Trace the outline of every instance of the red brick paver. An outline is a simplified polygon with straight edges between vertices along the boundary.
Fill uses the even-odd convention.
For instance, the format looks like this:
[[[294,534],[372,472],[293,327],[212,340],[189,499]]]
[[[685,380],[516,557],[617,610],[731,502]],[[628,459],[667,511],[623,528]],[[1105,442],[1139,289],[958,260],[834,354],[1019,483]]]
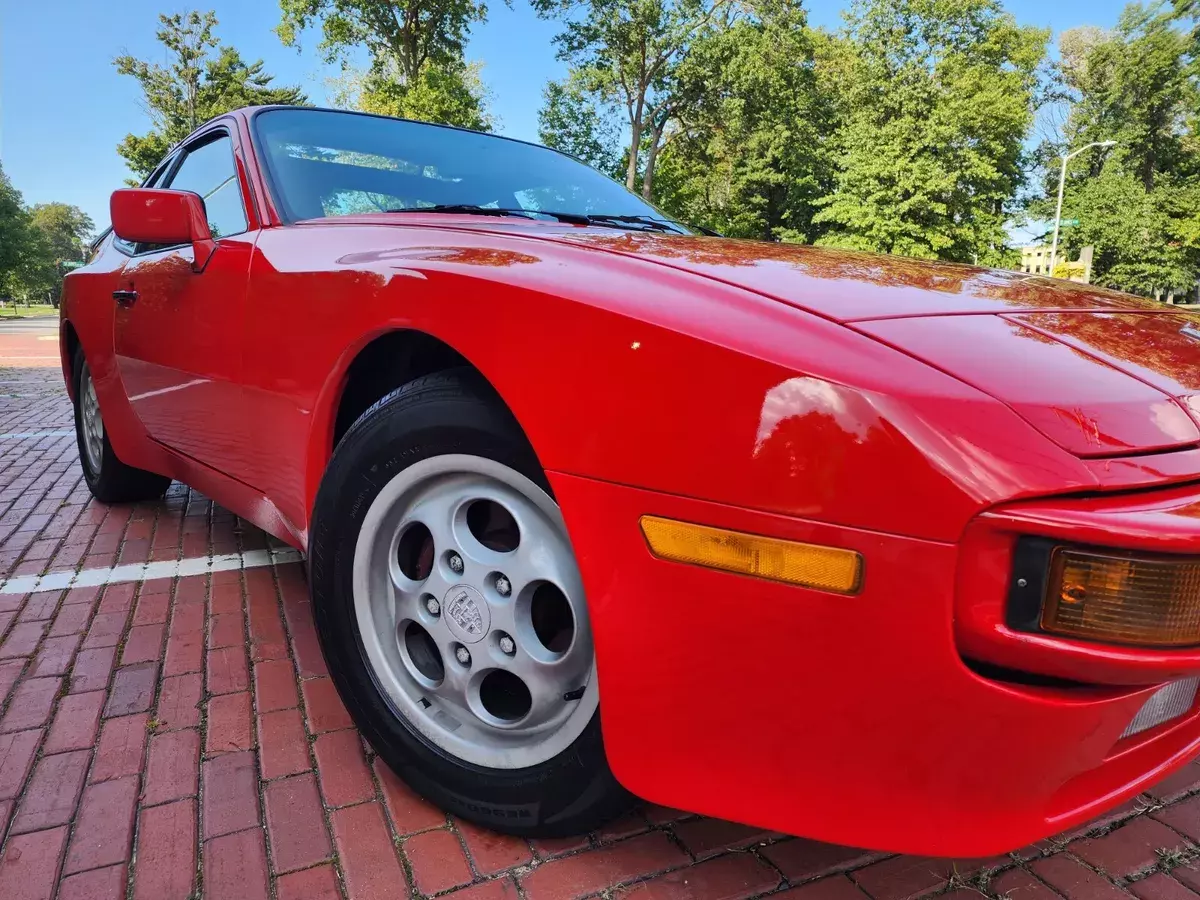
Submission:
[[[247,571],[0,597],[0,900],[259,900],[362,900],[368,898],[475,900],[756,900],[913,900],[937,895],[956,900],[1200,900],[1200,762],[1189,765],[1136,800],[1057,840],[981,863],[923,859],[834,846],[654,806],[643,806],[594,835],[535,842],[501,835],[448,816],[413,793],[363,744],[335,690],[317,644],[301,565]],[[0,379],[22,382],[8,397],[0,391],[0,580],[13,575],[112,565],[116,560],[175,559],[275,546],[275,542],[186,487],[174,484],[161,502],[108,508],[92,502],[81,479],[73,436],[4,439],[3,434],[69,430],[72,417],[55,367],[0,369]]]

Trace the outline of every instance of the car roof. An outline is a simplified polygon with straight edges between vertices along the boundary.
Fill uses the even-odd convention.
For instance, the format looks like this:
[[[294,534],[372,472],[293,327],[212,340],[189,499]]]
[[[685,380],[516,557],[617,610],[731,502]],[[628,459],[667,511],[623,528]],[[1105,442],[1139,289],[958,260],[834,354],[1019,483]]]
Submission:
[[[188,143],[197,135],[202,133],[212,124],[225,118],[234,117],[242,119],[249,124],[260,113],[279,110],[312,111],[374,118],[401,122],[435,128],[458,131],[521,144],[548,150],[581,162],[578,158],[561,150],[531,141],[453,125],[337,108],[290,104],[246,105],[213,117],[195,128],[189,135],[176,143],[164,155],[164,159]]]

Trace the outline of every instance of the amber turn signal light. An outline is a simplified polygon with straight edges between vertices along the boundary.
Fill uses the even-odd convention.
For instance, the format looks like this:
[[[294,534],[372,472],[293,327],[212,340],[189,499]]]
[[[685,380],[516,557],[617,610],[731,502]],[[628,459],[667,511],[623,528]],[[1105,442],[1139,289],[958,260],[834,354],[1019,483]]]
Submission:
[[[1134,554],[1089,552],[1058,547],[1052,553],[1047,590],[1040,621],[1042,631],[1063,636],[1114,643],[1157,647],[1176,647],[1200,644],[1200,557],[1141,556]]]
[[[863,566],[862,556],[855,551],[787,541],[650,516],[640,518],[642,531],[652,552],[659,558],[843,594],[856,594],[861,586]]]

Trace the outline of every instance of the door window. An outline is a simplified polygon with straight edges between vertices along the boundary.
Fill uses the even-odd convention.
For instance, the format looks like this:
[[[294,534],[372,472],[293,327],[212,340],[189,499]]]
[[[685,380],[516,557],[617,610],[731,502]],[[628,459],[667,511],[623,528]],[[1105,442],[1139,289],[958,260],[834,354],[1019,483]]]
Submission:
[[[247,228],[247,220],[237,176],[231,141],[227,135],[189,151],[167,186],[171,189],[190,191],[200,195],[204,201],[212,235],[216,239],[245,232]]]

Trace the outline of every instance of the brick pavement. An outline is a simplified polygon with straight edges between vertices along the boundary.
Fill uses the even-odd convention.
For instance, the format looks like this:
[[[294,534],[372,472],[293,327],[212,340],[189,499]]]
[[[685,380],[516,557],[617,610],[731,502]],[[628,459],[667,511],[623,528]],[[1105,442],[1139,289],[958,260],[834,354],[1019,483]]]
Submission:
[[[176,579],[0,597],[0,899],[5,900],[174,900],[180,898],[297,900],[447,897],[456,900],[555,900],[598,896],[642,900],[734,900],[767,896],[806,900],[904,900],[933,895],[1041,900],[1196,900],[1200,884],[1200,767],[1198,763],[1085,829],[1010,855],[982,861],[949,861],[877,854],[778,835],[656,807],[641,807],[602,832],[573,840],[527,841],[501,836],[448,817],[416,797],[393,777],[354,731],[329,679],[312,630],[302,565],[293,564]],[[271,545],[262,533],[179,484],[160,503],[108,508],[91,502],[79,471],[71,428],[71,414],[53,362],[32,359],[55,345],[7,336],[1,340],[0,435],[52,432],[48,437],[0,438],[0,577],[257,549]]]

